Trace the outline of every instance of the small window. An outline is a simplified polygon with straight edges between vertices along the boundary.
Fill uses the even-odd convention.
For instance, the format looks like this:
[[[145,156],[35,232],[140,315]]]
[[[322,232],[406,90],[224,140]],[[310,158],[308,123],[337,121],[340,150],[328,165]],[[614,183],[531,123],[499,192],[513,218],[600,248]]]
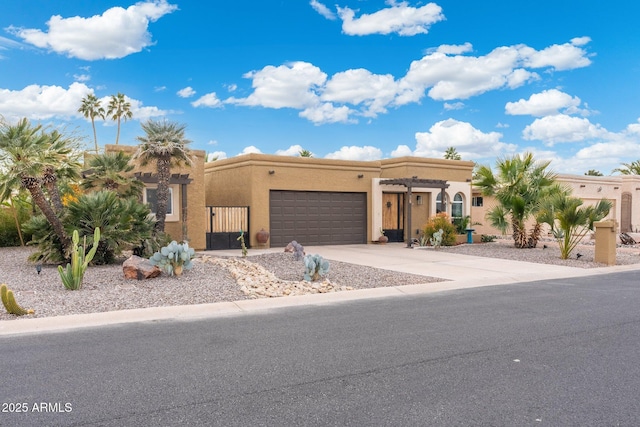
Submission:
[[[484,197],[478,196],[472,198],[472,206],[475,207],[483,207],[483,198]]]
[[[146,188],[146,203],[150,206],[151,212],[155,214],[157,211],[157,188]],[[173,189],[169,187],[169,199],[167,204],[167,208],[166,215],[172,215],[173,211],[172,206],[173,208]]]

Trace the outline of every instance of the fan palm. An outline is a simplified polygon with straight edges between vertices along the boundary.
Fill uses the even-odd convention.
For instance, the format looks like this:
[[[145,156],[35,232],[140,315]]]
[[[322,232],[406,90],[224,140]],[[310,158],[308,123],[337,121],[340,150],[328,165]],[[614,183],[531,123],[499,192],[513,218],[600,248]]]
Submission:
[[[81,185],[82,189],[89,190],[104,189],[112,191],[125,198],[134,197],[138,198],[142,193],[144,185],[140,180],[130,176],[130,172],[135,168],[130,164],[131,156],[126,155],[124,152],[119,151],[114,153],[110,152],[93,156],[89,161],[90,170],[86,172],[85,177]]]
[[[612,173],[615,172],[619,172],[624,175],[640,175],[640,160],[637,160],[630,163],[622,163],[622,167],[620,168],[613,169]]]
[[[475,173],[473,184],[480,189],[485,196],[494,196],[498,204],[488,211],[487,218],[492,225],[505,233],[511,225],[515,247],[520,248],[532,248],[536,246],[541,234],[541,223],[536,220],[531,230],[527,231],[526,226],[527,219],[534,218],[539,211],[541,201],[550,195],[556,193],[562,193],[567,194],[567,190],[560,187],[555,181],[556,175],[547,169],[550,162],[539,162],[534,160],[532,152],[498,160],[496,175],[488,166],[480,166]]]
[[[457,151],[455,147],[450,147],[445,151],[444,158],[444,159],[455,160],[461,160],[461,156]]]
[[[169,185],[171,166],[183,163],[192,165],[191,151],[188,147],[191,141],[185,138],[185,125],[166,121],[160,121],[148,120],[141,125],[146,135],[136,138],[141,143],[133,157],[140,160],[141,165],[145,165],[151,162],[156,163],[158,182],[157,191],[156,221],[155,232],[164,232],[169,194]]]
[[[559,244],[562,259],[567,259],[576,246],[593,227],[594,222],[599,221],[607,216],[612,206],[611,202],[605,199],[600,200],[595,206],[589,206],[583,207],[583,200],[575,197],[568,197],[562,194],[556,194],[544,201],[538,216],[538,220],[549,225],[554,236]]]
[[[99,152],[95,123],[95,119],[99,117],[104,120],[105,116],[105,111],[101,104],[99,99],[93,94],[88,94],[82,99],[82,103],[78,111],[78,112],[82,113],[85,118],[89,118],[91,121],[93,130],[95,147],[96,154],[100,153]]]
[[[21,120],[15,125],[3,124],[0,134],[0,168],[5,172],[0,177],[0,199],[4,200],[10,195],[12,190],[22,187],[29,191],[33,201],[40,209],[58,237],[64,249],[68,248],[70,240],[64,229],[60,219],[47,199],[43,190],[44,186],[55,183],[56,170],[59,166],[59,159],[65,155],[67,148],[64,144],[65,139],[44,132],[41,125],[32,126],[26,118]]]
[[[118,145],[121,125],[121,120],[125,121],[132,118],[133,114],[131,111],[131,104],[126,99],[124,94],[120,93],[116,95],[112,95],[107,108],[106,116],[115,121],[117,121],[117,134],[115,144]]]

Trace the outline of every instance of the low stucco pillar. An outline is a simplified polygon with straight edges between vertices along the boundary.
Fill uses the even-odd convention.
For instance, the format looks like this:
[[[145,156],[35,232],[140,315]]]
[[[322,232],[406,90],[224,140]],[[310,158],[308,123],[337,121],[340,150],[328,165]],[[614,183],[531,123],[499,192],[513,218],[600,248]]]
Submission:
[[[594,262],[603,263],[609,265],[616,265],[616,241],[617,237],[616,232],[616,226],[615,221],[611,220],[607,221],[594,222],[595,232],[595,251]]]

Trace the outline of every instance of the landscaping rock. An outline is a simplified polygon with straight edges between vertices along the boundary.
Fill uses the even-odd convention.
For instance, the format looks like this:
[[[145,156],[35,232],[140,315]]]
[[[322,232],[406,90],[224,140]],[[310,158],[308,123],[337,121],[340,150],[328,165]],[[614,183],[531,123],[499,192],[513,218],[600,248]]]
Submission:
[[[152,265],[148,259],[143,258],[133,255],[123,262],[123,270],[125,278],[141,280],[153,278],[157,277],[161,275],[161,270],[156,266]]]

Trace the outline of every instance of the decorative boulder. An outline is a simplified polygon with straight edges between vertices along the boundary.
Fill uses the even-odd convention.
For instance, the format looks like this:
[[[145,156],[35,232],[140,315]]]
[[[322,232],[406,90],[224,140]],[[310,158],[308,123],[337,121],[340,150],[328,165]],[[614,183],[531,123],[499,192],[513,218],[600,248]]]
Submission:
[[[151,264],[149,260],[135,255],[133,255],[123,262],[123,270],[125,278],[130,279],[135,279],[140,280],[154,278],[161,275],[161,271],[158,267]]]

